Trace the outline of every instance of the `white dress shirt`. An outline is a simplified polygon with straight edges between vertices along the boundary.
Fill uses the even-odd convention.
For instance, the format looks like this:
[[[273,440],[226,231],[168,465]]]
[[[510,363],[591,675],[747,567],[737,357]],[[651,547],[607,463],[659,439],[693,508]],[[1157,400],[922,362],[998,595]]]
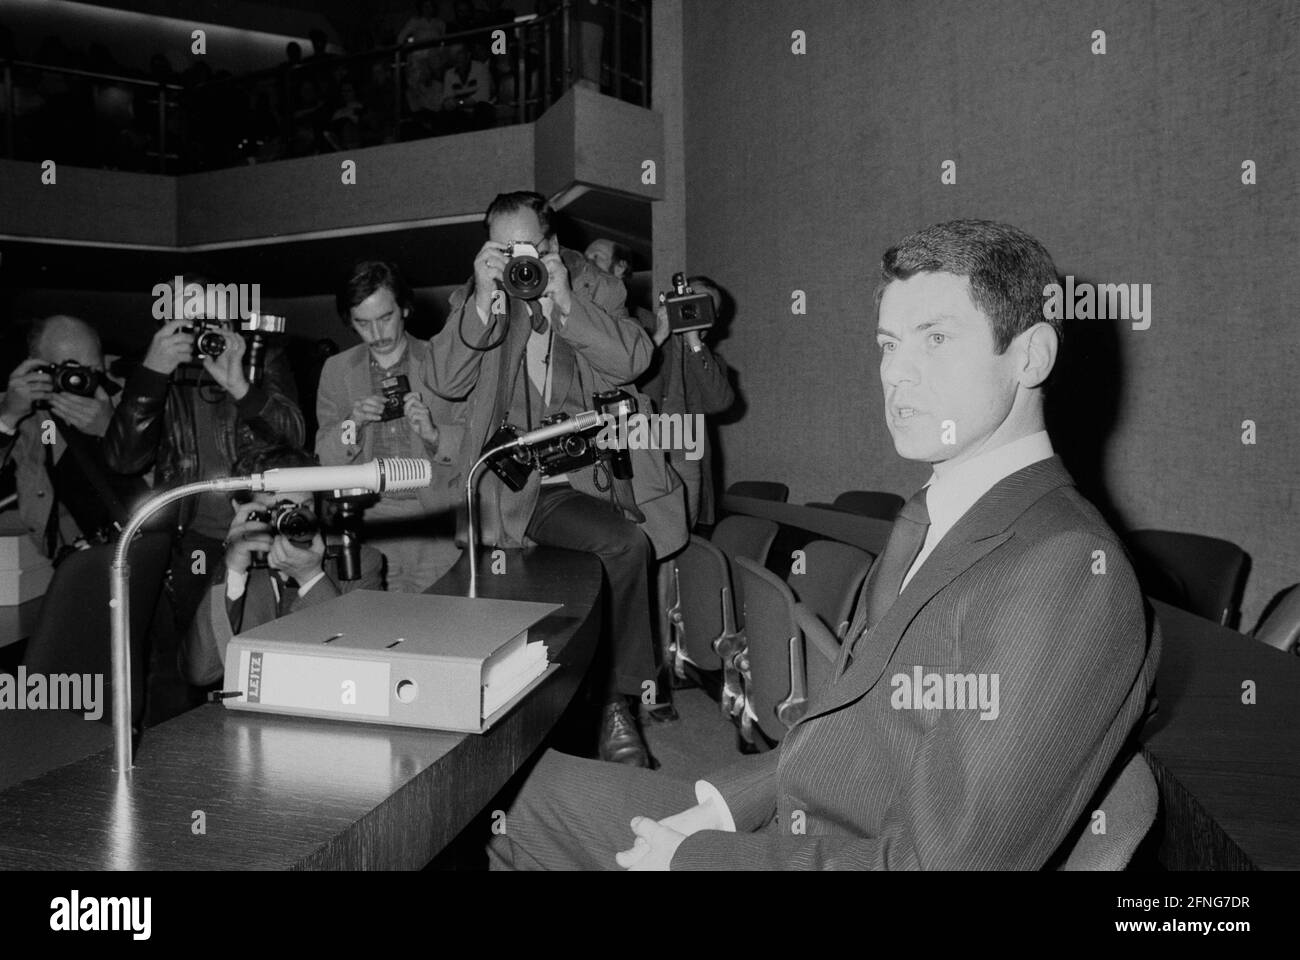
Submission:
[[[1047,431],[1039,431],[979,455],[946,471],[942,477],[934,473],[927,485],[926,505],[930,523],[922,548],[903,579],[900,590],[904,588],[944,537],[970,508],[1001,480],[1030,465],[1053,456],[1053,451]]]

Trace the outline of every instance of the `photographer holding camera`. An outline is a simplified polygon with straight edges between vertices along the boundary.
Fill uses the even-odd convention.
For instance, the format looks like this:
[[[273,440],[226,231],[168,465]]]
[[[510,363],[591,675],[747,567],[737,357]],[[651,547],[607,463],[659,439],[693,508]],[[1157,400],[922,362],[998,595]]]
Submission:
[[[110,396],[122,389],[106,375],[99,335],[80,318],[56,314],[35,322],[28,334],[29,356],[10,374],[7,390],[0,399],[0,456],[14,461],[19,513],[31,537],[47,556],[57,560],[63,548],[109,541],[135,499],[146,491],[143,483],[127,481],[110,473],[104,461],[102,441],[115,410]],[[45,425],[49,419],[56,426],[51,436]]]
[[[383,557],[376,549],[361,545],[359,579],[343,580],[335,557],[328,557],[311,493],[242,492],[232,502],[234,516],[224,542],[224,562],[205,591],[192,625],[180,649],[179,669],[188,682],[201,688],[222,680],[226,647],[233,635],[356,589],[382,590]],[[316,466],[316,459],[294,447],[264,447],[234,463],[232,475],[244,476],[273,469]]]
[[[317,397],[316,451],[323,466],[335,466],[368,461],[378,457],[413,457],[431,460],[435,473],[430,487],[417,491],[389,491],[365,510],[365,538],[387,557],[389,590],[414,593],[424,591],[454,565],[460,554],[455,542],[455,509],[459,502],[456,463],[463,426],[455,422],[456,406],[434,395],[430,345],[407,334],[406,322],[413,308],[413,295],[394,263],[365,260],[355,265],[335,298],[341,321],[357,333],[364,342],[327,359],[322,369]]]
[[[166,489],[201,480],[230,476],[234,462],[259,446],[278,444],[302,447],[305,426],[283,350],[272,348],[266,356],[264,374],[251,383],[245,368],[246,341],[225,317],[201,317],[187,291],[208,286],[192,275],[159,286],[170,287],[176,307],[152,339],[142,364],[130,376],[105,438],[105,456],[110,469],[125,475],[140,475],[153,467],[155,489]],[[218,492],[182,500],[177,521],[179,531],[170,579],[176,626],[183,630],[192,619],[207,578],[195,573],[195,551],[202,551],[207,561],[202,569],[212,569],[219,559],[232,514],[230,503]],[[198,351],[202,365],[193,362]]]
[[[552,230],[550,204],[536,192],[498,194],[484,216],[489,237],[475,258],[473,279],[451,295],[448,322],[433,340],[435,387],[447,399],[468,401],[468,420],[460,459],[463,476],[504,423],[528,431],[557,414],[573,415],[592,408],[593,396],[633,381],[648,365],[653,347],[647,334],[627,315],[623,285],[592,266],[580,253],[561,248]],[[611,670],[603,681],[604,709],[599,751],[601,758],[646,767],[650,760],[628,705],[656,675],[648,599],[648,564],[653,547],[670,551],[685,536],[684,497],[661,452],[630,450],[633,478],[619,478],[603,461],[558,475],[529,474],[520,491],[512,490],[490,471],[479,481],[481,542],[506,548],[542,544],[597,553],[609,584],[607,625]]]

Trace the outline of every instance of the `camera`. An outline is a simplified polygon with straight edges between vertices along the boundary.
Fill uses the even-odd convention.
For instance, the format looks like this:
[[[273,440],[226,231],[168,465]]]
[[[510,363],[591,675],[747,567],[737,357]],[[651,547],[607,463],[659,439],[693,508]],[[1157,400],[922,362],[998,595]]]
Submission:
[[[674,273],[672,280],[674,290],[670,293],[660,293],[658,302],[666,307],[670,329],[673,334],[710,328],[716,321],[714,303],[711,295],[707,292],[695,293],[685,280],[684,273]]]
[[[248,513],[248,520],[270,525],[276,535],[283,536],[296,546],[303,547],[308,546],[320,529],[320,524],[315,514],[310,508],[287,501],[281,501],[265,510],[255,511]]]
[[[360,533],[365,509],[379,501],[379,495],[362,489],[337,490],[325,501],[327,514],[332,514],[329,523],[330,532],[326,537],[326,555],[337,558],[337,576],[340,581],[355,581],[361,578],[361,538]]]
[[[99,372],[69,359],[59,364],[46,364],[35,368],[35,372],[45,373],[51,377],[54,391],[70,393],[82,397],[93,397],[102,377]],[[49,401],[36,401],[33,406],[40,409],[49,409]]]
[[[536,247],[527,243],[514,243],[507,246],[505,253],[507,263],[504,269],[502,285],[507,295],[525,300],[536,300],[542,296],[549,282],[549,273]]]
[[[223,334],[226,328],[222,322],[208,319],[199,319],[182,328],[184,332],[195,334],[195,348],[200,355],[215,359],[221,356],[226,348],[226,342]]]
[[[410,391],[409,378],[405,375],[397,375],[381,379],[381,390],[384,400],[384,409],[380,419],[385,422],[400,418],[404,415],[404,398]]]
[[[543,477],[562,475],[601,461],[607,463],[614,478],[629,480],[632,476],[631,460],[626,445],[616,433],[615,444],[598,443],[598,437],[611,423],[618,431],[637,410],[636,399],[624,391],[616,389],[593,395],[593,406],[602,416],[602,422],[596,426],[557,437],[529,447],[517,447],[491,459],[488,465],[507,487],[516,493],[522,490],[534,469]],[[519,439],[521,432],[510,423],[504,423],[485,445],[485,450]],[[539,428],[570,420],[569,414],[559,413],[543,419]]]
[[[249,521],[263,523],[269,525],[275,535],[283,536],[295,546],[301,548],[308,548],[321,528],[315,513],[309,508],[289,501],[280,501],[266,509],[251,512],[246,516]],[[251,567],[266,567],[266,555],[264,551],[254,551],[251,556]]]

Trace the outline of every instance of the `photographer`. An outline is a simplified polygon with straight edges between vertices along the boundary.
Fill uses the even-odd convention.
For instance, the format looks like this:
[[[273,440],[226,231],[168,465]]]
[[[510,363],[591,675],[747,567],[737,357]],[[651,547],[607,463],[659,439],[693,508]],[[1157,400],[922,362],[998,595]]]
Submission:
[[[278,533],[265,519],[287,505],[300,511],[313,511],[313,493],[256,493],[246,492],[231,502],[235,513],[225,540],[224,562],[204,592],[196,617],[180,649],[180,671],[189,683],[202,687],[218,682],[223,677],[225,650],[232,636],[279,617],[357,589],[382,590],[383,555],[367,545],[361,545],[361,577],[353,581],[340,580],[335,559],[326,557],[321,532],[313,530],[311,539],[296,543],[288,536]],[[294,447],[266,447],[234,463],[233,476],[261,473],[271,469],[315,466],[315,459]],[[264,554],[264,566],[255,560],[257,554]]]
[[[335,298],[339,316],[364,342],[327,359],[321,373],[317,399],[316,451],[323,466],[333,466],[368,461],[377,457],[408,457],[430,459],[435,470],[432,485],[419,491],[388,492],[366,511],[365,537],[387,557],[389,590],[421,593],[454,565],[460,554],[454,541],[455,509],[460,501],[456,464],[463,426],[454,422],[457,407],[434,395],[430,345],[411,337],[404,329],[414,301],[410,290],[393,263],[366,261],[356,264]]]
[[[468,420],[460,461],[465,474],[503,421],[528,431],[555,414],[573,415],[591,408],[593,395],[632,381],[649,364],[652,347],[649,337],[626,313],[623,285],[596,269],[578,253],[561,248],[551,229],[551,208],[539,193],[500,194],[488,208],[484,221],[489,235],[475,259],[473,280],[451,295],[448,322],[433,340],[435,387],[446,399],[468,399]],[[633,450],[633,482],[612,477],[604,463],[544,479],[534,471],[519,492],[510,490],[490,471],[479,482],[481,535],[485,544],[512,547],[543,544],[597,553],[609,584],[607,625],[611,669],[603,684],[605,704],[600,739],[601,758],[646,767],[650,760],[627,703],[656,675],[648,605],[647,564],[652,552],[647,538],[684,536],[684,503],[675,529],[662,533],[649,521],[659,517],[658,506],[683,496],[663,457]],[[510,256],[531,256],[531,248],[544,268],[546,286],[529,291],[536,299],[507,294],[503,286]]]
[[[651,399],[659,413],[689,416],[722,414],[734,403],[735,395],[729,381],[727,366],[720,356],[712,353],[704,341],[710,330],[690,330],[677,334],[671,330],[667,308],[661,304],[655,314],[656,326],[652,336],[658,351],[654,362],[638,385]],[[714,482],[706,430],[700,432],[701,456],[697,459],[687,458],[685,450],[669,449],[669,462],[681,477],[687,490],[689,523],[692,529],[697,522],[707,525],[714,524]],[[687,284],[696,293],[707,293],[713,301],[715,317],[721,319],[723,302],[720,290],[705,276],[688,277]]]
[[[201,366],[194,364],[196,340],[192,327],[201,317],[186,315],[186,289],[203,282],[190,276],[173,289],[176,319],[164,322],[152,339],[143,362],[129,378],[105,438],[105,456],[110,469],[125,475],[137,475],[154,468],[154,489],[167,489],[200,480],[230,476],[234,462],[258,446],[278,443],[300,447],[304,439],[304,426],[287,363],[278,347],[268,351],[264,378],[251,385],[244,368],[245,341],[228,320],[217,316],[225,346],[219,356],[202,355]],[[203,591],[205,577],[194,572],[196,550],[205,553],[207,570],[218,562],[232,513],[229,502],[218,492],[187,499],[179,504],[178,526],[180,531],[170,579],[177,629],[187,627]]]
[[[102,440],[115,410],[109,394],[121,390],[106,374],[99,335],[84,321],[70,316],[56,315],[34,322],[28,337],[29,356],[10,374],[7,390],[0,399],[0,456],[15,463],[19,513],[31,537],[48,557],[57,559],[62,549],[109,540],[115,531],[114,523],[123,523],[133,501],[147,491],[142,481],[128,481],[111,474],[103,461]],[[44,426],[48,419],[56,426],[52,434]]]

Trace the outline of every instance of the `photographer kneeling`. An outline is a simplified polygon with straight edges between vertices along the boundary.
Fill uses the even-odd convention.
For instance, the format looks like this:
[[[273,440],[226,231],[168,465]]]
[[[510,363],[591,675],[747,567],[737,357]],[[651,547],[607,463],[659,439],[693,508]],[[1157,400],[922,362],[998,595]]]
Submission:
[[[383,556],[371,546],[360,545],[360,578],[352,581],[340,579],[336,557],[326,557],[325,542],[314,518],[312,493],[244,493],[233,499],[235,514],[225,541],[225,560],[200,602],[194,621],[180,651],[181,674],[194,686],[206,686],[222,680],[226,648],[232,636],[308,606],[318,604],[356,589],[382,590]],[[316,459],[299,450],[285,445],[260,449],[234,463],[232,476],[246,476],[272,469],[316,466]]]

